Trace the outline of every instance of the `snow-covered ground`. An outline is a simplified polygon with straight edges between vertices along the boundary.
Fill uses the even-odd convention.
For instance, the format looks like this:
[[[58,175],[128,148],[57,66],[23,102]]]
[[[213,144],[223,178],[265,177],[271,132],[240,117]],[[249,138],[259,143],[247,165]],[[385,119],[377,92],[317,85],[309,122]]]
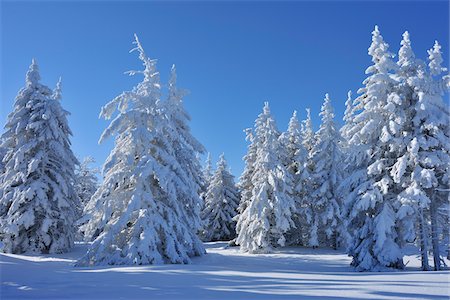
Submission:
[[[418,272],[419,260],[413,255],[407,256],[405,261],[409,261],[407,270],[400,272],[366,273],[354,272],[349,265],[350,259],[342,252],[322,249],[316,250],[301,248],[286,248],[274,254],[250,255],[239,253],[237,248],[224,249],[226,242],[206,243],[208,254],[194,259],[192,265],[165,265],[153,266],[76,268],[72,266],[75,260],[86,251],[86,245],[77,245],[73,252],[61,255],[46,255],[38,256],[1,254],[0,259],[1,299],[60,299],[64,298],[81,299],[130,299],[283,299],[449,299],[450,291],[449,283],[450,271],[432,272]]]

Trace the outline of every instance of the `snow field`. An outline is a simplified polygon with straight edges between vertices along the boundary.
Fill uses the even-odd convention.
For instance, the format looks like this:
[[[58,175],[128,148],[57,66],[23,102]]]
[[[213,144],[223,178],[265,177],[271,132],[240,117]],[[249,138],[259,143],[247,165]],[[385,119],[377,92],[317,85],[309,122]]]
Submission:
[[[406,271],[392,272],[355,272],[349,265],[351,258],[340,251],[291,247],[269,254],[244,254],[239,252],[237,248],[226,248],[226,242],[205,243],[208,255],[192,258],[193,263],[188,265],[168,265],[79,268],[73,266],[76,260],[85,253],[87,245],[77,244],[72,252],[66,254],[40,255],[41,256],[1,254],[0,259],[1,271],[0,276],[1,282],[0,299],[177,299],[378,299],[448,299],[450,275],[449,271],[425,272],[419,271],[420,261],[416,255],[407,255],[404,262],[408,262]]]

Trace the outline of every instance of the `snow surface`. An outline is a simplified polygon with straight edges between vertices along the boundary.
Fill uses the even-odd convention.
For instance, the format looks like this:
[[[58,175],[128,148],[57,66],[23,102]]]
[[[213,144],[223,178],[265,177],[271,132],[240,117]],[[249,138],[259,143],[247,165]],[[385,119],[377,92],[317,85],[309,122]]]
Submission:
[[[405,255],[405,262],[409,262],[405,271],[360,273],[354,271],[349,265],[351,258],[339,251],[323,249],[295,248],[285,248],[272,254],[244,254],[239,252],[237,247],[225,249],[227,243],[223,242],[205,243],[209,254],[192,259],[192,265],[168,265],[79,268],[73,267],[75,260],[85,253],[87,245],[78,243],[72,252],[65,254],[53,254],[40,256],[4,254],[0,254],[0,299],[102,299],[252,299],[420,299],[449,299],[450,291],[450,271],[426,272],[419,271],[420,261],[417,255]]]

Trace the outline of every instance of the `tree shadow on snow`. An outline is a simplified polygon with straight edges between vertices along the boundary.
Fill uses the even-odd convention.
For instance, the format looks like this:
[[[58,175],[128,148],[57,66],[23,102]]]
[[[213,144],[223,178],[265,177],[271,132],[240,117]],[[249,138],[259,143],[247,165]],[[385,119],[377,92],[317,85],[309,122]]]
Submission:
[[[72,253],[48,256],[43,256],[43,261],[29,261],[26,256],[1,257],[3,281],[13,283],[8,286],[2,284],[1,295],[7,297],[25,298],[29,297],[42,298],[59,298],[63,295],[68,298],[85,298],[93,295],[97,298],[132,298],[139,299],[151,297],[169,299],[247,299],[251,298],[266,299],[360,299],[362,295],[407,298],[441,298],[437,295],[422,293],[411,294],[402,292],[412,287],[423,286],[423,292],[436,287],[442,287],[432,282],[413,280],[399,280],[398,276],[407,273],[418,274],[413,272],[359,273],[348,266],[349,259],[340,253],[333,250],[321,249],[314,251],[307,249],[287,248],[272,254],[251,255],[241,254],[232,249],[219,250],[227,244],[218,242],[207,244],[210,254],[193,259],[193,263],[189,265],[105,266],[86,268],[74,268],[73,263],[86,249],[86,245],[78,245]],[[19,290],[19,286],[27,286],[32,290]],[[378,286],[375,290],[366,288],[374,285]],[[404,287],[401,292],[397,292],[399,287]],[[375,278],[376,274],[385,277]]]

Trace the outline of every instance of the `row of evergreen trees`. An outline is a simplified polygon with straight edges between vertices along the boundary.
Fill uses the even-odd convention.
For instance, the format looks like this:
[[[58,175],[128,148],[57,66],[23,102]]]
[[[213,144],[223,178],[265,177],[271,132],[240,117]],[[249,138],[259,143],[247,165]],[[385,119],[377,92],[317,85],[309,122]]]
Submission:
[[[448,75],[443,75],[441,46],[437,43],[428,52],[428,64],[416,58],[412,50],[408,32],[404,33],[396,62],[376,26],[369,51],[373,64],[366,71],[367,76],[354,101],[349,93],[342,129],[337,129],[330,99],[326,94],[320,114],[322,121],[317,132],[313,130],[310,113],[307,109],[307,119],[300,125],[295,111],[286,132],[279,133],[267,103],[255,122],[254,129],[247,129],[248,151],[245,157],[245,169],[238,183],[241,194],[236,226],[237,232],[236,242],[243,251],[254,253],[269,252],[274,248],[286,245],[300,245],[314,247],[346,247],[353,258],[352,265],[359,271],[404,267],[403,257],[405,246],[415,241],[420,247],[423,270],[429,270],[428,253],[432,250],[435,271],[446,265],[441,258],[441,244],[448,250],[449,240],[450,120],[449,107],[443,102],[443,95],[449,90],[450,80]]]
[[[222,155],[213,174],[209,163],[203,173],[197,156],[205,149],[190,133],[188,116],[181,101],[187,92],[176,86],[176,71],[174,66],[167,86],[161,84],[155,61],[146,55],[136,36],[136,49],[145,69],[141,71],[131,71],[129,75],[142,74],[144,78],[135,88],[119,95],[103,107],[100,116],[112,120],[100,138],[100,142],[114,135],[115,145],[103,166],[103,182],[97,187],[95,172],[89,168],[90,159],[80,165],[70,149],[70,130],[67,124],[67,112],[61,108],[61,85],[53,91],[39,83],[38,65],[33,61],[26,78],[26,87],[19,92],[1,138],[0,193],[0,236],[3,251],[15,253],[30,251],[45,253],[66,251],[72,247],[77,227],[87,240],[93,241],[85,256],[78,261],[77,265],[187,263],[192,256],[202,255],[205,251],[199,237],[205,241],[233,239],[242,251],[254,253],[269,252],[274,248],[286,245],[298,245],[316,247],[347,247],[357,270],[379,270],[387,267],[402,268],[404,247],[415,240],[421,250],[423,270],[429,269],[428,252],[432,249],[435,270],[442,267],[440,243],[448,246],[449,210],[449,109],[442,97],[449,87],[449,76],[443,76],[442,57],[438,43],[429,51],[428,64],[414,57],[407,31],[404,35],[396,63],[376,26],[369,51],[374,64],[366,70],[368,76],[354,101],[349,93],[343,126],[339,130],[335,123],[330,97],[326,94],[320,115],[323,119],[317,132],[313,130],[309,109],[306,118],[300,125],[295,111],[286,132],[280,133],[266,103],[253,128],[245,130],[248,146],[244,171],[236,187]]]

